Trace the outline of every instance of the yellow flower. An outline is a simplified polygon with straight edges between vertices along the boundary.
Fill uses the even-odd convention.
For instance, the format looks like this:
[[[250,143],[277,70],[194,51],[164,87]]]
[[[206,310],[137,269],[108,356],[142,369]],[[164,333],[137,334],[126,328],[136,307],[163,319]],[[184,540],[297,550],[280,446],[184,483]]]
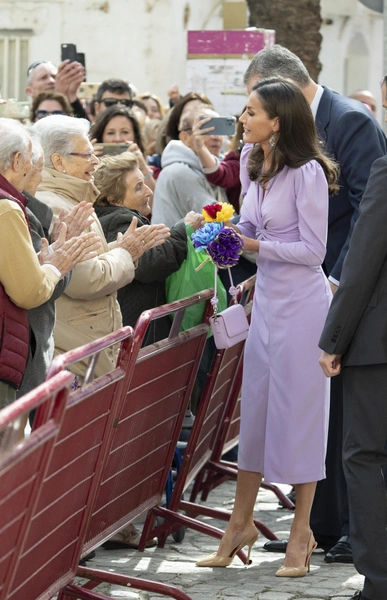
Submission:
[[[231,204],[224,202],[208,205],[204,206],[202,210],[202,215],[206,222],[221,222],[228,221],[232,216],[234,212],[234,208]]]
[[[220,222],[224,222],[228,221],[232,218],[234,211],[234,209],[232,205],[228,203],[224,202],[221,203],[222,208],[218,213],[217,211],[216,220],[216,221]]]

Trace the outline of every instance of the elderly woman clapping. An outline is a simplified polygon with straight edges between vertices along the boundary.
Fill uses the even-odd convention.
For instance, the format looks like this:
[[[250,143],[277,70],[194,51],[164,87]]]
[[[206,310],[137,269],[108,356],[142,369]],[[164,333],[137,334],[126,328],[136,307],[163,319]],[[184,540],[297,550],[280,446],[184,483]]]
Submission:
[[[66,227],[62,226],[59,237],[49,249],[47,240],[44,240],[39,258],[35,252],[32,242],[32,230],[26,208],[27,199],[21,192],[32,166],[32,142],[27,130],[20,124],[10,119],[0,119],[0,257],[1,332],[0,339],[0,407],[3,407],[16,398],[16,390],[19,386],[25,370],[30,343],[26,310],[35,308],[47,302],[53,294],[59,281],[69,272],[78,261],[96,255],[95,251],[99,245],[99,241],[95,234],[90,234],[65,241]]]
[[[95,208],[108,241],[115,239],[118,233],[124,231],[135,220],[142,225],[149,224],[148,217],[150,213],[153,193],[148,186],[135,155],[129,151],[117,156],[107,156],[102,159],[95,175],[96,184],[100,192]],[[163,246],[147,250],[140,259],[134,280],[117,292],[122,312],[124,324],[134,326],[142,311],[158,306],[166,302],[165,287],[165,279],[172,273],[178,270],[187,255],[187,238],[185,222],[195,229],[201,226],[204,221],[201,215],[191,212],[186,217],[171,228],[171,236]],[[170,320],[166,317],[153,322],[152,327],[147,334],[147,345],[168,336],[170,325]]]
[[[120,233],[116,240],[108,245],[97,217],[93,214],[93,222],[90,229],[99,234],[101,245],[98,256],[77,266],[73,271],[72,279],[64,294],[57,302],[57,320],[54,335],[56,353],[64,352],[105,335],[119,328],[122,323],[121,314],[116,296],[117,290],[132,281],[134,277],[135,263],[145,251],[164,242],[165,238],[169,236],[169,231],[164,225],[137,227],[136,219],[124,233]],[[51,207],[57,216],[62,209],[70,210],[81,201],[94,202],[99,193],[93,182],[93,173],[98,162],[88,137],[90,124],[86,120],[63,116],[52,116],[48,119],[42,119],[33,126],[33,131],[38,135],[44,151],[45,161],[42,182],[39,186],[36,196]],[[116,352],[110,349],[100,357],[96,370],[97,377],[111,370],[116,362]],[[84,366],[74,370],[77,374],[84,375]]]

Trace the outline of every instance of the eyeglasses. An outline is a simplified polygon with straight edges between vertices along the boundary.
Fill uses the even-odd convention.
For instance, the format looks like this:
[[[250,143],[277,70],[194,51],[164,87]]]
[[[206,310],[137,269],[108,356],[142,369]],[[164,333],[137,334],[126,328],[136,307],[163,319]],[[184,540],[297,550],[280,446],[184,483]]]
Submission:
[[[93,156],[95,156],[95,155],[94,151],[87,153],[83,153],[73,152],[69,153],[69,155],[83,158],[89,162],[90,162]]]
[[[37,120],[39,120],[45,117],[52,115],[66,115],[67,113],[63,111],[57,110],[52,111],[48,111],[40,109],[35,111],[35,116]]]
[[[126,99],[109,98],[105,98],[100,101],[100,103],[104,103],[107,109],[108,107],[114,106],[118,104],[121,104],[129,108],[133,107],[133,101],[134,100],[125,98]]]

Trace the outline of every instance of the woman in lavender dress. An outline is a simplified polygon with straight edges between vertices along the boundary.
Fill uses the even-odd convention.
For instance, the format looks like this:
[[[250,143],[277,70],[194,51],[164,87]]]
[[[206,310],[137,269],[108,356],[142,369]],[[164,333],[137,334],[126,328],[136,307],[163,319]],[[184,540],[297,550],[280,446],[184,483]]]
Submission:
[[[257,84],[250,95],[246,110],[240,119],[244,126],[244,142],[255,144],[249,156],[248,168],[251,181],[241,211],[241,219],[237,228],[244,237],[246,250],[258,251],[258,270],[251,326],[245,349],[237,489],[233,513],[217,553],[197,562],[198,566],[228,566],[239,549],[245,546],[251,547],[257,539],[257,531],[253,523],[254,505],[263,476],[269,481],[295,484],[297,503],[284,564],[277,572],[276,576],[295,577],[306,575],[315,542],[308,523],[317,481],[325,477],[325,458],[329,404],[329,383],[320,371],[318,342],[331,300],[330,288],[321,267],[326,251],[329,194],[336,186],[337,168],[319,149],[313,117],[309,106],[301,91],[293,83],[272,77]]]

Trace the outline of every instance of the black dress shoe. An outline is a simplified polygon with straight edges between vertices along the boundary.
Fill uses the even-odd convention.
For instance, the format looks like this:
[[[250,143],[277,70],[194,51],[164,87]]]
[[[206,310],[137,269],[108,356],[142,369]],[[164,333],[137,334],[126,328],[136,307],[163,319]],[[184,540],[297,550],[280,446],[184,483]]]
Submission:
[[[272,552],[278,552],[285,553],[287,548],[288,540],[273,540],[265,543],[263,547],[265,551]]]
[[[325,562],[330,563],[336,562],[337,563],[353,563],[352,550],[350,540],[348,535],[341,537],[337,543],[328,551],[324,559]]]

